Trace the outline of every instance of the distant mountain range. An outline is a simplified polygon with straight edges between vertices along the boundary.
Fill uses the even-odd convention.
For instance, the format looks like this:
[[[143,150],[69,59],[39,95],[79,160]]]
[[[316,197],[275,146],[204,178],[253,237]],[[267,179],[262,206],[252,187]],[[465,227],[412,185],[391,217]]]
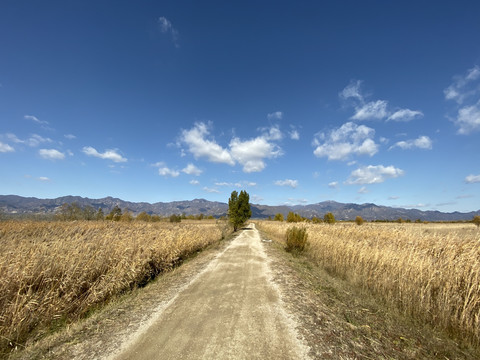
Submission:
[[[161,216],[168,216],[174,214],[199,215],[197,214],[212,215],[217,217],[226,215],[228,210],[228,204],[220,202],[214,202],[203,199],[196,199],[188,201],[160,202],[154,203],[138,202],[129,202],[117,198],[107,197],[99,199],[92,199],[75,196],[68,196],[51,199],[40,199],[32,197],[24,197],[13,195],[0,195],[0,210],[7,214],[13,215],[32,214],[54,214],[62,204],[77,203],[80,207],[91,206],[96,209],[101,208],[106,213],[110,212],[113,207],[117,205],[122,209],[127,209],[135,214],[145,211],[150,214],[157,214]],[[326,201],[315,204],[288,206],[272,206],[251,204],[252,218],[267,218],[281,212],[285,218],[290,211],[297,213],[304,217],[311,218],[315,216],[323,218],[325,213],[332,212],[338,220],[354,220],[357,215],[366,220],[395,220],[399,218],[414,220],[419,219],[423,221],[448,221],[471,220],[474,215],[480,214],[480,210],[473,212],[463,213],[457,212],[447,213],[436,211],[423,211],[416,209],[395,208],[368,203],[364,204],[340,203],[333,201]]]

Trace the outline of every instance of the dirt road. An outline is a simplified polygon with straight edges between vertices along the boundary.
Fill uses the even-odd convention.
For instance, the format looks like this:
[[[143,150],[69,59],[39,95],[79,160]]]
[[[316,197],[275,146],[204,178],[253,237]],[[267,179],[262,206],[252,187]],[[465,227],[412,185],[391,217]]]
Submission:
[[[207,268],[195,278],[177,295],[161,307],[141,328],[122,344],[117,353],[113,354],[109,359],[121,360],[126,359],[307,359],[308,348],[296,332],[296,323],[285,310],[276,285],[272,282],[270,268],[259,234],[253,224],[243,230],[219,256],[211,262]]]

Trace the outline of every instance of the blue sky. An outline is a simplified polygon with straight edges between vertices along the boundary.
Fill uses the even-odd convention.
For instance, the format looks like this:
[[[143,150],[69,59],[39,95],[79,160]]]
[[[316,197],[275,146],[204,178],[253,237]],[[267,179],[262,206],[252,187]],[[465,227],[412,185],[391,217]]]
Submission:
[[[0,3],[0,193],[50,198],[72,194],[94,198],[112,196],[131,201],[159,202],[200,198],[226,202],[232,190],[246,189],[254,203],[274,205],[315,203],[328,200],[447,211],[471,211],[480,209],[480,26],[478,1],[433,2],[421,1],[241,1],[39,1],[5,0]]]

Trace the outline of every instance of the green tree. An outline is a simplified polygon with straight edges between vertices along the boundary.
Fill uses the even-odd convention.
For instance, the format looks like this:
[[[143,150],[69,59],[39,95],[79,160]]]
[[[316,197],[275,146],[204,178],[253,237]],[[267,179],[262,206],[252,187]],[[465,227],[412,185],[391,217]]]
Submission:
[[[322,219],[315,216],[312,218],[312,222],[315,224],[322,223],[323,221]]]
[[[239,195],[237,191],[232,192],[228,202],[229,206],[228,215],[230,223],[233,225],[235,232],[241,226],[250,218],[252,214],[249,202],[249,194],[245,191],[242,190]]]
[[[333,224],[337,221],[336,220],[334,216],[333,213],[329,212],[324,215],[324,222],[329,224]]]
[[[303,218],[298,214],[290,211],[287,215],[287,222],[299,222],[303,221]]]
[[[92,206],[88,205],[83,208],[83,218],[86,220],[94,220],[96,216],[96,214],[95,210]]]
[[[105,218],[104,212],[103,212],[102,208],[99,208],[96,214],[96,220],[98,220],[103,221]]]
[[[122,215],[122,211],[118,205],[115,205],[115,206],[111,211],[106,217],[105,219],[107,220],[120,221]]]
[[[181,222],[182,219],[180,215],[172,214],[169,218],[170,222],[174,223]]]
[[[284,222],[282,221],[284,221],[284,217],[283,214],[279,213],[277,213],[276,215],[275,213],[274,220],[276,221]]]
[[[475,215],[477,216],[474,216],[473,220],[472,220],[474,224],[478,227],[480,227],[480,217],[479,215]]]

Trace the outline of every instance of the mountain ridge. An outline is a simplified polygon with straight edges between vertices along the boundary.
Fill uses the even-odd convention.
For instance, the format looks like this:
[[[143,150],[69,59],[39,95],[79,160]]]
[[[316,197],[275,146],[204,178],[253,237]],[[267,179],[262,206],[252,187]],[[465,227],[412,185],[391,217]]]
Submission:
[[[145,211],[150,214],[157,214],[161,216],[167,216],[175,214],[197,215],[201,213],[205,215],[212,215],[217,217],[226,215],[228,210],[227,203],[206,200],[201,198],[192,200],[150,203],[146,202],[131,202],[109,196],[97,199],[70,195],[51,199],[42,199],[34,197],[24,197],[16,195],[0,195],[0,210],[10,215],[29,214],[53,214],[65,203],[77,203],[80,207],[91,206],[96,209],[101,208],[107,214],[115,205],[123,209],[127,209],[135,214]],[[338,220],[354,220],[357,215],[366,220],[395,220],[399,218],[405,219],[427,221],[452,221],[471,220],[475,214],[479,214],[480,210],[463,213],[458,211],[449,213],[431,210],[426,211],[384,206],[371,203],[358,204],[354,203],[341,203],[331,200],[313,204],[301,205],[283,205],[275,206],[255,204],[251,204],[253,218],[266,218],[271,217],[280,212],[286,217],[290,210],[310,219],[314,216],[323,218],[324,213],[332,212]]]

